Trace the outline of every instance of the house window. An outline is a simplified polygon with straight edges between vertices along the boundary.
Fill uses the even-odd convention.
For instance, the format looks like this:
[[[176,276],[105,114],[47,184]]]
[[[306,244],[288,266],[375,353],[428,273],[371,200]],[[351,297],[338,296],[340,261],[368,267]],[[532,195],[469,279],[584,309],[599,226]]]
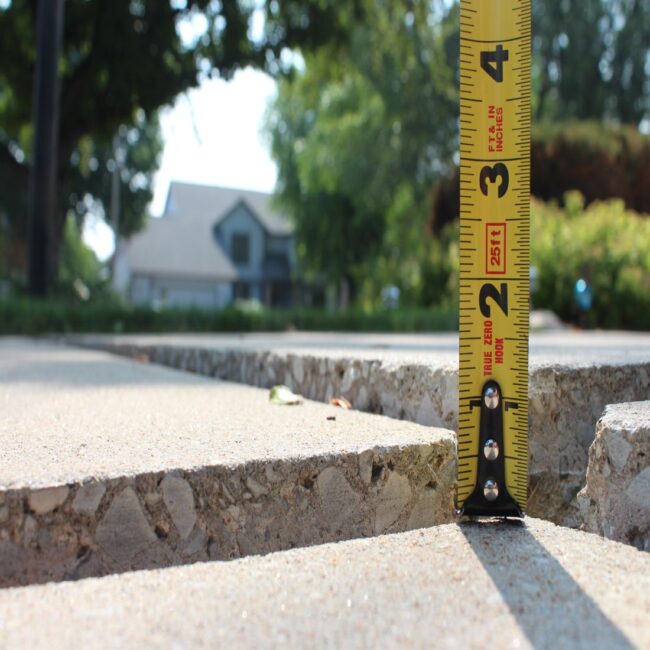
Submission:
[[[250,297],[250,283],[238,282],[234,284],[234,296],[235,300],[248,300]]]
[[[249,263],[250,253],[250,240],[248,234],[236,233],[232,237],[232,258],[234,263],[238,265],[245,265]]]

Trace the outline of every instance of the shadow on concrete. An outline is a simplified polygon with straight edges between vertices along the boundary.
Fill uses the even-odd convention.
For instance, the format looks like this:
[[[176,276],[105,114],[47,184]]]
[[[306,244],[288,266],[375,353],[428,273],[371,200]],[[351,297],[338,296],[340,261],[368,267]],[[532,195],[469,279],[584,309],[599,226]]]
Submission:
[[[514,520],[461,523],[460,529],[505,602],[520,628],[534,648],[599,648],[628,650],[635,647],[559,562],[534,536],[523,521]],[[477,621],[480,625],[480,617],[490,615],[487,609],[477,613]],[[503,528],[495,535],[494,527]]]

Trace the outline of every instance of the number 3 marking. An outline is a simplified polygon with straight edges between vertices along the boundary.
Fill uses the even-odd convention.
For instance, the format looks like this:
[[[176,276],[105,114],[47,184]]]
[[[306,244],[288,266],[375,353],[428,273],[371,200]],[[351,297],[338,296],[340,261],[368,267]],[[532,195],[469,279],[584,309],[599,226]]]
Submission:
[[[509,184],[509,173],[505,164],[501,163],[496,163],[493,167],[485,166],[481,169],[480,176],[480,188],[482,193],[486,196],[488,196],[488,190],[487,179],[492,183],[496,183],[497,179],[501,179],[498,189],[498,197],[501,198],[506,194]]]

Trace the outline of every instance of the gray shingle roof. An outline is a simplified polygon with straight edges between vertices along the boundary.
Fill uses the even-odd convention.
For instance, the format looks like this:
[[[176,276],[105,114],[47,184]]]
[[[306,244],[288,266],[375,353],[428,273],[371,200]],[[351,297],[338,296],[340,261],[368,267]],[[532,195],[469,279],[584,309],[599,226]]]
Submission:
[[[293,229],[287,218],[271,209],[270,204],[271,195],[258,192],[176,182],[171,182],[164,217],[150,219],[145,229],[136,235],[127,243],[126,254],[131,272],[149,275],[202,278],[208,280],[234,281],[238,276],[237,271],[214,237],[213,229],[239,202],[244,201],[257,217],[267,232],[274,236],[292,235]]]
[[[269,234],[279,236],[293,234],[293,228],[288,218],[274,210],[270,205],[271,195],[266,193],[213,186],[199,185],[175,181],[171,183],[166,206],[166,213],[208,220],[212,226],[235,207],[239,201],[244,201],[253,211]]]

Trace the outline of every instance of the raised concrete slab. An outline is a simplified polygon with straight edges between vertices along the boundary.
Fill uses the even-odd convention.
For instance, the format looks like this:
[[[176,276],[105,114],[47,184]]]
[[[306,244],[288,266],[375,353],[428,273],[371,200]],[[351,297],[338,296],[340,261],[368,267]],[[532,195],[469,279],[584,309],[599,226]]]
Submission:
[[[86,580],[0,591],[0,647],[56,650],[77,647],[88,649],[124,648],[444,648],[626,649],[650,647],[650,554],[591,535],[528,519],[525,524],[486,523],[444,526],[366,540],[357,540],[222,563],[209,563]]]
[[[433,426],[456,427],[457,409],[457,337],[453,335],[370,335],[291,332],[286,334],[125,336],[74,337],[76,343],[129,355],[142,355],[154,362],[219,378],[265,387],[283,382],[308,398],[328,402],[331,397],[344,395],[355,408]],[[531,335],[530,374],[530,428],[531,514],[572,526],[581,524],[575,496],[584,485],[589,448],[594,438],[595,425],[607,404],[646,399],[650,393],[650,334],[610,333],[560,331]]]
[[[349,538],[367,536],[447,522],[452,519],[455,472],[455,445],[453,433],[310,402],[294,407],[271,405],[266,391],[202,378],[105,354],[17,339],[0,341],[0,585],[40,582],[212,559],[226,559]]]
[[[578,502],[584,510],[584,529],[604,535],[608,538],[631,544],[643,550],[650,551],[650,401],[608,406],[597,427],[596,437],[590,449],[585,488],[579,493]]]

